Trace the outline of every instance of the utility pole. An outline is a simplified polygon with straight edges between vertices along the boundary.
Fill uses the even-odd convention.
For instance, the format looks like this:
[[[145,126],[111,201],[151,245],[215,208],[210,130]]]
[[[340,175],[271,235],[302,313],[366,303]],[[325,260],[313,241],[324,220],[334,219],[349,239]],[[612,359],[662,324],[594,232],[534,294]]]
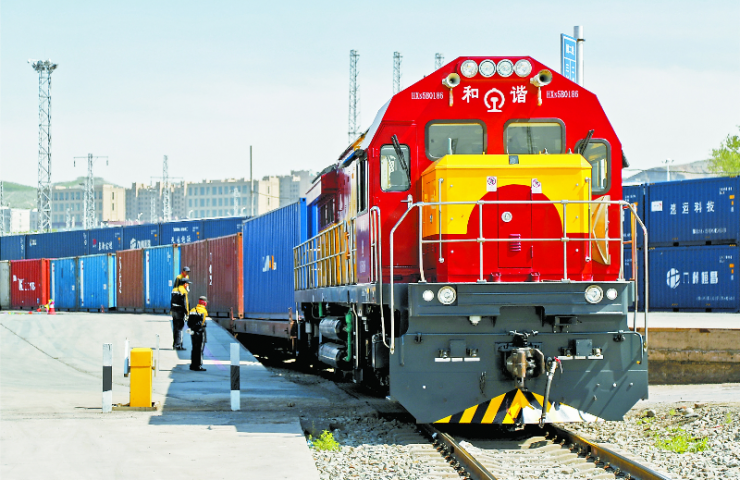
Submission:
[[[576,50],[577,68],[576,73],[577,82],[580,86],[584,86],[584,58],[583,56],[585,39],[584,38],[583,26],[574,26],[574,35],[573,35],[576,40]]]
[[[38,216],[38,230],[42,232],[50,232],[52,223],[51,192],[51,74],[59,66],[49,60],[29,60],[28,61],[39,75],[39,119],[38,164],[37,202]]]
[[[400,84],[401,80],[401,63],[402,57],[400,52],[394,52],[393,57],[393,94],[400,92],[401,88]]]
[[[435,71],[440,68],[442,67],[444,60],[444,55],[441,53],[436,53],[435,56]]]
[[[250,144],[250,216],[254,217],[254,196],[253,173],[253,168],[252,170],[253,162],[252,151],[252,147]]]
[[[358,74],[358,65],[359,53],[355,50],[350,50],[350,65],[349,106],[349,127],[348,131],[349,143],[351,143],[359,136],[359,97]]]
[[[88,170],[84,188],[84,200],[83,205],[84,209],[83,216],[83,228],[86,229],[94,228],[96,223],[95,212],[94,178],[93,171],[93,164],[96,159],[106,159],[106,165],[108,165],[108,156],[93,156],[92,152],[85,157],[74,157],[73,165],[76,166],[76,159],[80,159],[87,158]]]
[[[168,164],[168,156],[164,154],[163,167],[163,190],[164,188],[163,197],[163,222],[167,222],[171,221],[172,212],[170,200],[170,189],[169,185]]]

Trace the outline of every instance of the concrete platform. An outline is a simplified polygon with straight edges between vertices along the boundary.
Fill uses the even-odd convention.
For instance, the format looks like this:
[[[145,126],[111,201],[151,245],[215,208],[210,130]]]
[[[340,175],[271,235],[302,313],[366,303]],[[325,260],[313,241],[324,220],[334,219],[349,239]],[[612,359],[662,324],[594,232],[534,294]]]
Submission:
[[[209,325],[205,359],[206,372],[190,372],[190,338],[186,335],[186,353],[171,350],[172,336],[169,319],[163,315],[69,313],[54,315],[0,315],[0,479],[156,478],[238,478],[319,479],[296,414],[298,408],[329,405],[330,400],[303,386],[286,381],[263,368],[245,348],[241,348],[242,412],[230,412],[229,344],[237,342],[217,324]],[[128,378],[123,377],[124,340],[128,337],[131,347],[155,347],[157,333],[160,337],[160,370],[153,383],[154,399],[163,405],[160,412],[115,412],[102,415],[102,343],[113,343],[113,403],[128,403]]]

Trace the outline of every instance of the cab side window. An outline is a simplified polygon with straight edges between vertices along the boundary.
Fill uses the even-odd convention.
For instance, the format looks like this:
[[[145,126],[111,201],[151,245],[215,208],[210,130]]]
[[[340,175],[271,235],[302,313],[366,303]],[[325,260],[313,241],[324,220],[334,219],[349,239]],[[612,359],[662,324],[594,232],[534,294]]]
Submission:
[[[409,177],[396,153],[393,145],[383,145],[380,151],[380,158],[381,190],[388,192],[394,192],[405,191],[409,189]],[[405,145],[400,145],[401,151],[405,160],[405,165],[410,169],[410,159],[409,148]]]
[[[518,121],[513,121],[506,124],[504,141],[507,154],[537,154],[546,151],[552,154],[557,154],[564,153],[564,127],[560,122],[554,121],[540,121],[536,122]]]
[[[586,160],[591,164],[592,170],[592,193],[596,194],[605,192],[609,190],[610,154],[610,149],[608,143],[603,140],[591,140],[588,145],[583,155]],[[580,148],[581,141],[575,148]]]
[[[459,123],[446,121],[428,123],[426,135],[426,152],[428,157],[433,160],[437,160],[449,154],[483,154],[485,147],[485,132],[484,125],[480,123]]]

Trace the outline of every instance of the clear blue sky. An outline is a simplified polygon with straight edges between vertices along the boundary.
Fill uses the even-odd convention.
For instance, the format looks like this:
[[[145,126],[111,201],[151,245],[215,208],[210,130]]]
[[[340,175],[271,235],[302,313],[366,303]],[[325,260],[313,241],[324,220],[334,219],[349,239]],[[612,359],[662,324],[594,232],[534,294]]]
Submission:
[[[82,164],[73,169],[73,156],[108,155],[111,165],[97,164],[96,174],[123,185],[161,175],[162,155],[169,155],[171,176],[193,180],[249,176],[249,144],[254,146],[255,176],[286,173],[292,169],[320,169],[334,161],[347,144],[349,49],[360,51],[361,124],[366,128],[392,92],[392,54],[397,50],[403,54],[402,88],[433,71],[435,51],[444,53],[446,62],[462,55],[530,55],[559,71],[559,33],[572,34],[573,25],[583,25],[585,33],[585,86],[598,95],[634,167],[645,168],[659,165],[666,156],[680,163],[704,159],[740,122],[740,37],[737,33],[740,1],[541,1],[513,2],[487,1],[262,2],[244,1],[70,1],[4,0],[0,6],[0,178],[33,186],[37,180],[38,110],[38,76],[25,61],[50,58],[60,66],[53,75],[53,182],[87,174]]]

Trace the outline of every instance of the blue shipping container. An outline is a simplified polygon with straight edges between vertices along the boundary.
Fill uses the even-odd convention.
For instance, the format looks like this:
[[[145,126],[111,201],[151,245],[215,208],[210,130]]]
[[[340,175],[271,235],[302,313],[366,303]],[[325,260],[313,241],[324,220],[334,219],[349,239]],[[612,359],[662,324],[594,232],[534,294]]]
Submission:
[[[723,177],[654,184],[647,185],[645,206],[649,230],[649,246],[705,245],[737,243],[740,238],[740,215],[735,203],[740,192],[740,177]]]
[[[201,240],[200,235],[200,220],[190,220],[188,221],[172,222],[160,224],[160,245],[177,244],[192,243]]]
[[[159,224],[146,224],[140,225],[123,226],[123,239],[122,250],[145,248],[160,246],[159,228]]]
[[[234,217],[207,219],[201,221],[200,239],[218,238],[236,234],[242,232],[242,224],[248,218],[239,216],[240,217]]]
[[[646,222],[644,202],[645,188],[644,184],[635,186],[623,186],[623,200],[633,204],[637,204],[635,208],[639,217],[644,223]],[[623,241],[627,242],[632,240],[631,221],[631,210],[622,210],[623,230]],[[636,242],[638,248],[643,246],[644,239],[644,235],[638,221],[635,221],[636,234]]]
[[[79,285],[79,309],[93,311],[100,311],[102,306],[105,310],[116,307],[116,258],[114,254],[102,254],[98,255],[78,257]]]
[[[114,253],[122,249],[123,229],[121,226],[113,227],[88,230],[88,250],[87,255],[93,255],[109,253]]]
[[[288,319],[288,308],[295,310],[294,289],[293,248],[307,240],[307,215],[305,199],[301,199],[297,202],[292,204],[246,221],[243,227],[243,240],[244,312],[245,318],[263,318]]]
[[[74,257],[70,258],[61,258],[50,261],[50,296],[54,301],[56,309],[69,310],[73,310],[77,309],[77,258]]]
[[[175,277],[179,274],[180,268],[180,254],[179,247],[171,245],[152,248],[148,248],[144,250],[144,295],[145,299],[144,308],[148,311],[155,311],[162,310],[169,311],[171,294],[173,287]]]
[[[644,311],[645,282],[644,275],[644,250],[640,249],[637,252],[637,265],[638,267],[636,281],[637,279],[638,297],[638,311]],[[632,249],[629,248],[625,248],[624,253],[624,276],[626,280],[633,280],[632,264],[633,266],[632,257]],[[634,310],[634,304],[630,304],[629,307],[630,311]]]
[[[11,235],[9,236],[4,236],[0,237],[0,260],[22,260],[26,259],[25,255],[26,241],[26,235]]]
[[[73,230],[71,231],[62,231],[43,234],[32,234],[26,235],[26,259],[58,258],[82,256],[87,254],[88,231],[84,230]]]
[[[657,310],[703,311],[717,311],[738,312],[740,308],[740,284],[735,270],[738,266],[740,251],[736,245],[726,246],[712,246],[656,248],[651,250],[649,259],[650,283],[650,308]]]

